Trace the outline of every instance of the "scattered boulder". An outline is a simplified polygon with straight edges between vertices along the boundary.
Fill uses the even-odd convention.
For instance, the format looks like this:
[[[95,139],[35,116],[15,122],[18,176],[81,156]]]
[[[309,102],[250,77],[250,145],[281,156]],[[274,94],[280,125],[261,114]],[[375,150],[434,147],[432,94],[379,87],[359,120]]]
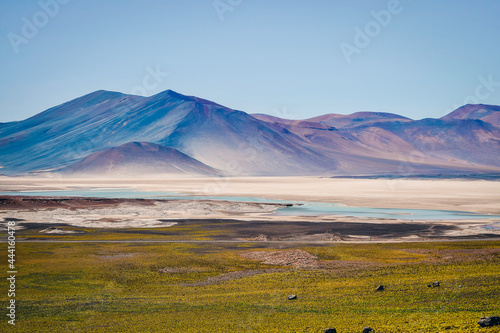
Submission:
[[[324,333],[337,333],[336,329],[334,328],[328,328],[324,330]]]
[[[255,237],[251,238],[251,240],[256,241],[271,241],[272,239],[272,238],[266,235],[262,234],[259,235]]]
[[[362,333],[373,333],[375,332],[374,329],[373,329],[370,327],[364,327]]]
[[[323,241],[334,241],[336,242],[341,241],[343,240],[340,235],[333,235],[324,239],[321,240]]]
[[[434,281],[436,282],[431,282],[433,283],[426,285],[429,287],[433,287],[431,288],[438,287],[440,286],[440,282],[438,281]]]
[[[385,289],[386,288],[382,285],[379,285],[376,289],[376,291],[384,291]]]
[[[41,233],[49,233],[55,231],[57,231],[62,230],[54,227],[49,227],[45,229],[38,231]]]
[[[45,229],[39,231],[40,233],[55,234],[67,234],[76,233],[76,231],[66,230],[61,229],[59,228],[53,227],[49,227]]]
[[[483,317],[479,320],[478,324],[482,327],[489,327],[493,326],[500,325],[500,316],[490,316],[488,317]]]
[[[288,298],[288,300],[296,300],[297,299],[297,295],[289,295]]]

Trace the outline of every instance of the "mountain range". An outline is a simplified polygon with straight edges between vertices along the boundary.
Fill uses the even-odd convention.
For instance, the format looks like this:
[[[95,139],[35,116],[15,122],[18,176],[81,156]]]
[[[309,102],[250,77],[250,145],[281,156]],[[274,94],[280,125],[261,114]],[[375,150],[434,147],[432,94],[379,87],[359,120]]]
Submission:
[[[168,90],[150,97],[144,97],[100,90],[56,106],[23,121],[0,123],[0,172],[5,175],[52,174],[71,176],[145,176],[158,174],[228,176],[287,176],[291,175],[338,176],[368,175],[467,174],[500,172],[500,106],[476,104],[463,106],[441,118],[414,120],[396,114],[377,112],[359,112],[348,115],[329,114],[304,120],[290,120],[263,114],[247,114],[198,97],[187,96]]]

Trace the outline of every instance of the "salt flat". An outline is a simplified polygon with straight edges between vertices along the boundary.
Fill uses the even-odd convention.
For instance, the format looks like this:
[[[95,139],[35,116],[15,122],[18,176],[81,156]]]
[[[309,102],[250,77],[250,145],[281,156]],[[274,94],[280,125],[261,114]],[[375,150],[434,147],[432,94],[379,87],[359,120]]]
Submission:
[[[343,179],[298,177],[184,178],[140,179],[108,179],[12,178],[2,177],[0,181],[0,191],[35,191],[49,195],[52,190],[73,191],[72,194],[85,190],[111,189],[155,191],[201,196],[252,197],[274,200],[306,201],[339,203],[357,207],[425,209],[464,211],[486,214],[500,214],[500,182],[479,180],[421,180]],[[272,233],[276,239],[288,239],[287,228],[291,230],[303,222],[326,223],[313,233],[314,226],[306,227],[301,226],[293,236],[293,240],[337,240],[339,235],[352,241],[357,237],[351,229],[367,228],[367,224],[376,224],[387,230],[384,237],[390,237],[390,230],[400,226],[409,230],[413,227],[421,231],[413,233],[403,233],[392,238],[424,239],[429,235],[433,237],[490,237],[500,235],[498,219],[493,216],[489,219],[444,220],[403,220],[395,218],[382,218],[327,215],[310,216],[302,215],[281,216],[275,213],[281,204],[228,201],[194,200],[150,200],[147,204],[132,199],[114,201],[101,204],[84,200],[76,204],[48,206],[30,205],[23,207],[4,205],[1,214],[4,218],[14,218],[46,226],[60,224],[88,228],[159,228],[174,225],[179,221],[195,220],[199,221],[220,219],[241,221],[250,227],[255,221],[254,230],[248,233],[240,232],[248,238],[267,239]],[[424,224],[430,227],[423,230],[413,224]],[[260,231],[269,226],[268,234],[263,235]],[[348,229],[342,229],[341,224],[350,224]],[[440,233],[428,232],[435,227]],[[236,223],[231,229],[240,228]],[[256,221],[268,221],[266,225]],[[281,224],[288,224],[284,230]]]
[[[120,189],[136,189],[152,191],[166,191],[194,195],[221,196],[247,196],[271,199],[328,202],[345,204],[350,206],[384,208],[406,208],[467,211],[479,213],[500,214],[500,182],[481,180],[430,180],[408,179],[345,179],[310,177],[231,177],[199,178],[181,177],[169,178],[103,179],[95,178],[91,179],[0,177],[0,191],[37,191],[60,190],[99,189],[113,188]]]

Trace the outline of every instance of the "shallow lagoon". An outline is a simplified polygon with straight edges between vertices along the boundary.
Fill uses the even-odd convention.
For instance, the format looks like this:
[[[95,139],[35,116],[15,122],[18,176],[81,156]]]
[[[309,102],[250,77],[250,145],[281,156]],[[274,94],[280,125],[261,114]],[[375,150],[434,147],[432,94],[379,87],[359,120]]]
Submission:
[[[282,203],[291,203],[295,206],[277,209],[276,215],[285,216],[305,216],[334,215],[358,217],[383,218],[407,220],[438,220],[495,219],[500,219],[500,215],[479,214],[471,212],[440,210],[416,209],[382,208],[356,207],[333,203],[310,202],[288,201],[253,197],[235,196],[200,196],[184,195],[175,192],[159,191],[145,191],[126,189],[87,189],[85,190],[61,191],[0,192],[0,195],[45,196],[95,197],[106,198],[134,198],[157,199],[169,199],[174,200],[178,199],[191,200],[221,200],[251,202]]]

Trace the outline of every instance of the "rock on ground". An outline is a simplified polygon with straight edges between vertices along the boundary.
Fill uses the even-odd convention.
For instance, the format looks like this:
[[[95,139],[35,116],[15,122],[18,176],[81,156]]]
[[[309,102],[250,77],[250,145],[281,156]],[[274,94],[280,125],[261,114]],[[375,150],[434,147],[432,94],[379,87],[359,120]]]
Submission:
[[[500,316],[491,316],[487,317],[484,317],[479,320],[478,324],[482,327],[488,327],[500,325]]]

